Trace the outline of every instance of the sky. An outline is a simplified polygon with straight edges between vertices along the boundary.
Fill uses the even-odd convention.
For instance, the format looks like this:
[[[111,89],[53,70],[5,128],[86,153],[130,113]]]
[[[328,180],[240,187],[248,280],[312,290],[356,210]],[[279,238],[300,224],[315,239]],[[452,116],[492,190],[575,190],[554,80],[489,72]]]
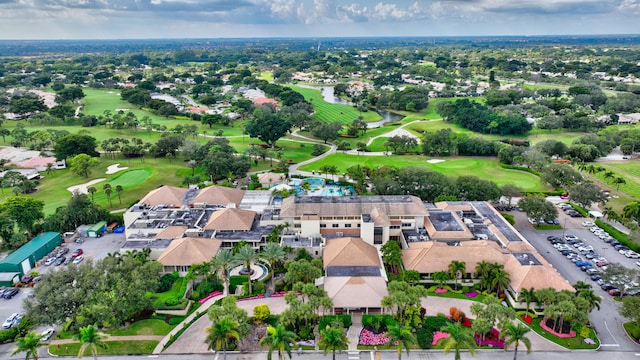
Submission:
[[[0,40],[37,39],[97,39],[204,38],[287,37],[356,37],[379,36],[473,36],[498,35],[640,34],[640,0],[368,0],[98,0],[0,0]]]

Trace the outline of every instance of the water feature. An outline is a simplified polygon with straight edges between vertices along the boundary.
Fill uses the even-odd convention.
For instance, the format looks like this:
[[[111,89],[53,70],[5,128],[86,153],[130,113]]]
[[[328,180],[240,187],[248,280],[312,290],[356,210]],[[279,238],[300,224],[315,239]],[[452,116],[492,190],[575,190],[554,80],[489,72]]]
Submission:
[[[342,98],[335,96],[333,86],[319,86],[299,85],[296,86],[318,90],[320,90],[322,96],[325,101],[334,104],[340,104],[353,106],[354,104],[351,102]],[[391,122],[395,122],[400,120],[405,117],[402,115],[385,110],[375,110],[382,118],[382,119],[376,122],[371,122],[367,123],[367,128],[375,128],[380,127],[387,123]]]

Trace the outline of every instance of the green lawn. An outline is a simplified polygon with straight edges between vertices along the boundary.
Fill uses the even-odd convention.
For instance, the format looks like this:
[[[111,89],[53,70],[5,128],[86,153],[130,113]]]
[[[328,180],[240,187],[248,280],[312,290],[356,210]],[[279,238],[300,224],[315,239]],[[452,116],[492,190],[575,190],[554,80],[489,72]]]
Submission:
[[[184,289],[185,278],[178,278],[174,283],[169,291],[161,293],[154,293],[153,296],[156,297],[155,304],[164,304],[167,300],[175,298],[182,298],[184,295]]]
[[[551,341],[559,345],[569,349],[576,350],[582,349],[583,350],[593,350],[599,348],[599,340],[597,336],[591,328],[590,331],[590,338],[596,342],[591,345],[584,342],[584,338],[578,335],[572,338],[560,338],[546,331],[539,325],[542,318],[533,319],[533,323],[529,325],[523,322],[523,324],[530,326],[532,330],[539,334],[546,339]]]
[[[123,336],[146,335],[166,335],[170,332],[173,327],[167,324],[165,321],[157,319],[146,319],[144,320],[136,321],[129,326],[125,328],[107,331],[108,334],[114,336]]]
[[[107,348],[98,347],[98,355],[132,355],[151,354],[159,342],[160,341],[146,340],[141,341],[105,341]],[[58,347],[57,345],[50,345],[48,349],[50,353],[56,356],[68,356],[75,357],[78,355],[80,347],[80,343],[71,343],[69,344],[62,344]],[[87,349],[85,353],[87,357],[91,357],[91,350]]]
[[[395,166],[400,168],[414,166],[429,168],[449,176],[455,177],[463,175],[472,175],[491,180],[500,186],[507,184],[513,184],[529,192],[536,192],[549,190],[537,176],[526,172],[501,168],[496,158],[473,157],[446,157],[444,162],[433,164],[427,162],[430,158],[418,155],[370,156],[360,156],[337,153],[315,162],[301,167],[300,170],[307,171],[317,170],[324,165],[334,165],[338,167],[338,173],[344,173],[347,168],[357,164],[374,168],[381,166]]]
[[[349,124],[359,116],[363,116],[364,120],[368,122],[377,121],[381,119],[379,115],[372,111],[360,112],[352,106],[340,104],[334,104],[327,102],[322,98],[321,91],[293,85],[286,85],[304,96],[306,100],[312,103],[316,112],[313,116],[316,119],[322,122],[330,123],[338,121],[345,124]]]
[[[108,209],[117,209],[127,207],[140,199],[150,191],[162,185],[180,185],[183,178],[177,175],[179,169],[188,169],[187,165],[181,160],[174,160],[149,158],[130,160],[119,159],[115,160],[101,157],[99,165],[94,168],[88,179],[72,173],[69,169],[55,170],[49,174],[44,173],[37,192],[28,195],[45,202],[45,214],[52,214],[57,207],[66,205],[71,196],[71,192],[66,189],[71,186],[82,184],[94,179],[105,178],[106,180],[93,185],[98,190],[94,196],[96,203]],[[119,162],[121,167],[129,167],[128,172],[118,172],[114,174],[105,175],[106,167]],[[113,191],[111,197],[113,207],[109,207],[107,198],[103,191],[104,183],[111,183]],[[123,190],[121,194],[121,205],[114,188],[119,184],[123,186]],[[0,202],[13,195],[5,188],[4,193],[0,193]]]

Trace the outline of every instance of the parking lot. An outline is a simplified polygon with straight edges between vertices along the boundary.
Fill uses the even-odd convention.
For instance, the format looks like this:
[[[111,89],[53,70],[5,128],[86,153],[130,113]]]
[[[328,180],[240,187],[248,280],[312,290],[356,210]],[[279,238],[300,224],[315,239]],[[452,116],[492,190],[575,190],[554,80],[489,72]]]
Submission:
[[[82,248],[85,260],[89,258],[96,260],[102,259],[110,253],[118,252],[126,240],[124,234],[104,234],[104,236],[97,238],[86,238],[83,243],[63,243],[62,246],[69,248],[69,252],[65,256],[69,257],[75,249]],[[19,293],[12,298],[8,300],[0,298],[0,322],[4,322],[7,317],[14,313],[24,313],[22,304],[32,290],[29,288],[22,288]],[[48,272],[56,270],[65,266],[74,266],[65,264],[57,266],[53,265],[37,267],[31,270],[46,276]],[[47,327],[39,327],[38,332],[43,330]]]
[[[591,246],[600,255],[606,258],[609,262],[621,264],[629,268],[637,268],[636,259],[628,258],[614,250],[612,246],[596,236],[586,226],[582,226],[582,222],[591,220],[578,217],[571,217],[559,209],[559,222],[565,228],[561,230],[536,230],[534,226],[529,223],[525,213],[513,211],[516,221],[516,227],[519,231],[538,251],[543,257],[557,269],[560,274],[572,284],[582,281],[592,285],[594,292],[602,298],[600,310],[594,310],[590,315],[590,319],[596,330],[603,345],[602,350],[627,350],[632,351],[637,349],[636,345],[628,339],[622,327],[622,323],[626,321],[623,317],[619,315],[618,308],[620,303],[605,291],[573,262],[554,248],[552,243],[547,240],[548,236],[562,237],[566,235],[574,235],[587,245]]]

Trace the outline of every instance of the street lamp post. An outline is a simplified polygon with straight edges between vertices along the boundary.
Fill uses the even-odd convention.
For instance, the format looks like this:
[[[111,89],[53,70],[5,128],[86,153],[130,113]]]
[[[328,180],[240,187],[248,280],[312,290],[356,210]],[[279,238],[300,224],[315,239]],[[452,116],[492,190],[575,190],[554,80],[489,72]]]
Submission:
[[[568,219],[569,218],[565,218],[563,226],[562,239],[563,240],[565,240],[565,233],[566,227],[566,223]]]

